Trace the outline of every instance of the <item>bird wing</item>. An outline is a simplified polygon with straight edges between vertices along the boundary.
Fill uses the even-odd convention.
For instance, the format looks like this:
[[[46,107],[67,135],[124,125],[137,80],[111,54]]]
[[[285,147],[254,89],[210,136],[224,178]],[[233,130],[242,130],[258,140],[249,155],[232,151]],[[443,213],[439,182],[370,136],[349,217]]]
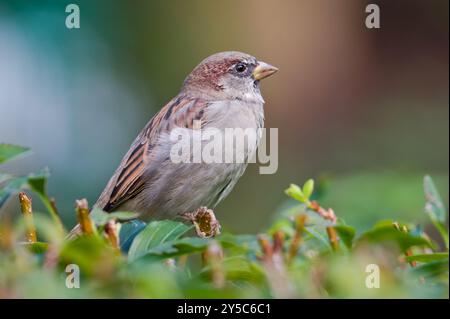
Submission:
[[[149,177],[143,177],[147,167],[151,164],[153,151],[152,150],[156,143],[159,134],[163,132],[168,132],[175,127],[179,127],[192,128],[194,120],[199,120],[203,121],[204,110],[208,103],[207,101],[197,98],[193,98],[181,95],[173,99],[162,108],[148,123],[137,137],[124,157],[116,171],[97,201],[94,205],[108,212],[113,211],[126,201],[134,197],[142,191]]]

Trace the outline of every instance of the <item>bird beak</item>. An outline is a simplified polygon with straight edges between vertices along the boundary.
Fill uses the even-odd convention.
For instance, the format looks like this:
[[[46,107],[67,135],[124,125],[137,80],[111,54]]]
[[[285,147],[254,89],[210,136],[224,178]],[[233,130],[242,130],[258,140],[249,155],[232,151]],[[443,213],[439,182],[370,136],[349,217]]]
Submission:
[[[275,67],[266,63],[260,61],[254,70],[253,69],[252,75],[255,80],[258,81],[267,77],[277,72],[278,70],[279,69]]]

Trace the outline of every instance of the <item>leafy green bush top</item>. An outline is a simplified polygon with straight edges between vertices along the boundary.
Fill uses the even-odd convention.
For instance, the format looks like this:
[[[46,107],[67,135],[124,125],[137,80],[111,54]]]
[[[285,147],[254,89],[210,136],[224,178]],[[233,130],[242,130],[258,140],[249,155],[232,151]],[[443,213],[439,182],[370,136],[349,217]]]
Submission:
[[[0,298],[16,297],[69,298],[88,297],[155,298],[372,298],[448,298],[448,235],[444,205],[430,177],[425,176],[424,185],[426,202],[425,210],[445,243],[444,251],[417,226],[388,220],[378,222],[369,231],[361,232],[337,218],[332,209],[325,209],[312,199],[315,184],[311,179],[302,186],[292,185],[285,191],[296,203],[280,213],[266,232],[256,235],[237,235],[226,233],[210,238],[201,238],[194,234],[195,226],[172,220],[153,221],[147,224],[134,219],[136,214],[128,212],[116,212],[110,215],[95,208],[88,217],[87,203],[78,201],[77,212],[84,235],[67,241],[67,232],[59,218],[55,203],[46,193],[47,170],[36,174],[18,177],[0,173],[0,209],[8,198],[22,190],[32,190],[43,203],[49,214],[32,212],[31,201],[28,195],[21,192],[20,199],[24,216],[13,223],[6,212],[0,218]],[[0,143],[0,164],[23,154],[29,149]],[[79,289],[70,289],[66,287],[67,267],[74,263],[80,268],[81,280]],[[374,270],[373,265],[379,269],[379,289],[368,283]]]

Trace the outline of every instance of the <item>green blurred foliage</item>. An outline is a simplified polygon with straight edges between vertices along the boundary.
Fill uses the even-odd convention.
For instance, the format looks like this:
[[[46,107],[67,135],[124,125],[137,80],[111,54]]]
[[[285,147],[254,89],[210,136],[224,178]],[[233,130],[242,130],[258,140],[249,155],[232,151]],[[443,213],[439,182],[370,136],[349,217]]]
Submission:
[[[134,213],[120,212],[108,214],[97,209],[93,212],[91,221],[96,223],[96,231],[70,239],[65,238],[65,233],[50,206],[47,215],[36,212],[33,219],[39,242],[23,242],[23,235],[31,225],[21,218],[13,224],[5,215],[0,221],[0,298],[448,298],[449,274],[448,246],[442,249],[418,225],[401,223],[391,220],[378,221],[370,229],[365,230],[346,224],[339,214],[336,222],[319,216],[313,180],[308,180],[302,188],[292,183],[285,193],[295,200],[295,204],[287,206],[277,214],[271,226],[263,233],[256,235],[238,235],[227,232],[212,238],[202,238],[191,235],[193,226],[170,220],[153,221],[147,224],[137,221],[125,221],[136,217]],[[447,213],[432,179],[427,175],[424,179],[425,205],[429,210],[428,216],[432,220],[444,242],[448,243]],[[30,187],[42,202],[50,202],[45,190],[47,176],[42,176],[40,184],[31,178],[22,187]],[[80,275],[79,288],[69,288],[73,275],[67,265],[77,265]],[[122,243],[121,250],[115,244],[114,238]],[[354,198],[356,194],[342,194]]]
[[[0,42],[9,44],[0,50],[0,142],[10,142],[31,147],[36,155],[6,165],[4,170],[20,175],[49,166],[53,176],[48,188],[49,194],[57,198],[65,225],[74,225],[73,198],[82,196],[94,203],[137,133],[155,113],[178,92],[185,77],[200,60],[213,53],[226,50],[246,51],[281,68],[277,75],[261,85],[265,100],[266,126],[279,128],[279,169],[275,175],[259,176],[256,165],[251,166],[231,194],[216,210],[225,228],[239,233],[254,232],[268,226],[267,221],[284,199],[281,190],[289,182],[302,181],[313,175],[319,181],[320,174],[328,172],[333,186],[324,201],[343,214],[347,221],[367,229],[378,218],[404,218],[420,221],[423,217],[419,182],[424,174],[431,173],[442,191],[444,203],[448,203],[449,122],[448,107],[448,1],[384,1],[382,29],[370,31],[364,27],[366,1],[352,0],[341,3],[332,0],[304,1],[265,1],[263,6],[258,0],[217,2],[207,0],[139,1],[77,1],[81,11],[81,29],[69,30],[64,26],[66,1],[2,0],[0,4]],[[361,188],[376,194],[365,202],[371,205],[346,203],[347,197],[336,195],[343,186],[363,197]],[[367,175],[374,188],[358,182]],[[390,186],[383,186],[384,175]],[[12,200],[10,209],[17,210]]]
[[[2,0],[0,4],[0,43],[8,43],[0,49],[0,141],[30,146],[35,155],[0,166],[0,216],[13,214],[13,220],[20,216],[17,201],[8,199],[20,189],[36,191],[35,211],[48,211],[52,218],[36,212],[35,221],[41,239],[62,246],[61,233],[54,227],[55,219],[48,195],[56,197],[60,215],[65,225],[74,225],[73,198],[86,197],[92,203],[97,198],[131,141],[155,112],[177,93],[184,78],[201,59],[216,51],[243,50],[281,68],[277,77],[263,84],[267,127],[278,127],[280,131],[279,171],[273,175],[262,177],[252,165],[231,194],[217,209],[216,213],[226,231],[233,234],[254,233],[265,228],[270,236],[281,230],[289,241],[295,232],[291,219],[306,209],[293,200],[287,202],[281,190],[290,182],[298,182],[315,175],[316,186],[312,198],[334,209],[341,221],[336,227],[343,249],[355,249],[351,255],[331,254],[324,223],[313,214],[309,217],[314,226],[305,229],[305,242],[291,277],[298,297],[384,297],[442,297],[442,283],[448,270],[448,261],[417,251],[418,260],[428,261],[410,271],[398,271],[397,254],[372,243],[367,249],[354,247],[356,238],[373,227],[381,219],[406,221],[417,234],[425,231],[443,250],[446,243],[442,234],[446,227],[436,216],[436,204],[430,203],[424,213],[425,199],[421,185],[422,176],[431,173],[441,193],[443,206],[448,206],[449,121],[448,115],[448,1],[387,1],[383,3],[382,29],[376,31],[363,28],[365,1],[354,0],[343,3],[331,0],[309,1],[266,1],[263,6],[258,0],[217,2],[204,0],[149,1],[77,1],[81,8],[81,30],[69,30],[64,27],[66,1]],[[51,269],[41,268],[43,245],[34,245],[32,255],[20,245],[14,245],[14,253],[1,254],[0,294],[36,297],[57,296],[80,297],[142,296],[163,297],[275,296],[254,252],[260,250],[255,236],[229,236],[219,244],[234,249],[223,261],[230,282],[218,291],[208,280],[208,268],[198,270],[198,260],[191,266],[174,272],[155,260],[166,259],[179,251],[192,252],[194,260],[208,245],[197,238],[179,238],[176,243],[153,247],[150,255],[131,263],[109,251],[99,253],[102,242],[92,242],[92,255],[76,255],[90,269],[89,259],[106,258],[105,274],[114,274],[111,281],[95,275],[80,289],[66,289],[63,283],[66,275],[61,265]],[[382,269],[384,281],[381,289],[367,289],[361,286],[363,274],[351,272],[372,261],[383,259],[388,256]],[[122,243],[132,244],[132,236],[127,242],[125,229],[134,236],[142,228],[126,223],[121,229]],[[433,278],[439,284],[416,285],[421,276]],[[46,186],[48,171],[40,169],[48,165],[52,170],[52,178]],[[19,219],[15,237],[25,232]],[[19,148],[0,158],[1,162],[18,152]],[[246,254],[235,256],[236,247]]]

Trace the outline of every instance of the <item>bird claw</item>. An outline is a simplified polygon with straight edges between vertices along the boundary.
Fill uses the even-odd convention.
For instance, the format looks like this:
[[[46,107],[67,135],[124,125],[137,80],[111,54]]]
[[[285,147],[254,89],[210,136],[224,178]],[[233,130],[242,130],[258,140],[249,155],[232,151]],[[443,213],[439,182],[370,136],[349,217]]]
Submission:
[[[192,213],[187,213],[181,214],[181,217],[186,220],[192,222],[195,227],[196,232],[199,237],[204,238],[208,238],[216,236],[220,234],[220,230],[221,226],[219,222],[216,218],[214,212],[206,207],[201,207]]]

